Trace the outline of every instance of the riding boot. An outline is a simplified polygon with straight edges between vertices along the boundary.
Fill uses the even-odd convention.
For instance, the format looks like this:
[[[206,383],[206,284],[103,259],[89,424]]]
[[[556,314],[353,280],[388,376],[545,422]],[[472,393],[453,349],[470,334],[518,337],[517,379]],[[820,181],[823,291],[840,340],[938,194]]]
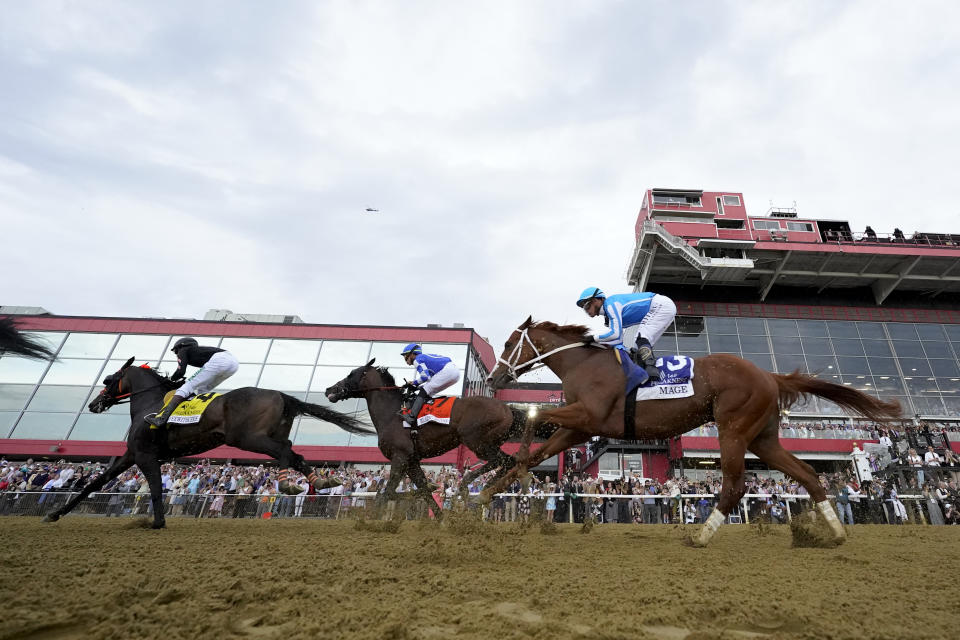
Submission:
[[[160,413],[145,418],[146,421],[155,428],[159,428],[165,426],[169,418],[179,405],[181,403],[186,399],[179,395],[174,395],[170,402],[167,405]]]
[[[656,365],[656,360],[650,342],[644,338],[639,338],[637,344],[639,360],[638,364],[642,364],[650,378],[655,381],[660,379],[660,372]]]
[[[409,427],[416,427],[417,419],[419,413],[429,396],[423,389],[420,389],[415,397],[409,412],[402,417]]]

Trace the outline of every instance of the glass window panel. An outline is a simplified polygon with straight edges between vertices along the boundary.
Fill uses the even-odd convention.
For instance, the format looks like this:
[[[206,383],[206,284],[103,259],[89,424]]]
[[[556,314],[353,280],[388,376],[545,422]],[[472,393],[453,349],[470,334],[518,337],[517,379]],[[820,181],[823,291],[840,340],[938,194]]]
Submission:
[[[368,435],[352,434],[349,442],[349,446],[354,447],[378,447],[378,437],[375,435]]]
[[[865,353],[861,341],[858,339],[838,339],[836,338],[832,340],[835,353],[839,356],[863,356]]]
[[[308,445],[345,446],[349,444],[350,438],[349,433],[330,423],[312,418],[303,417],[300,422],[294,441],[295,444]],[[356,406],[356,400],[350,399],[338,403],[337,409],[349,413],[352,408]],[[345,406],[342,410],[340,405]]]
[[[135,357],[139,361],[147,362],[156,365],[163,357],[170,340],[169,336],[125,334],[121,336],[113,352],[113,359]]]
[[[5,384],[0,386],[0,410],[14,410],[18,411],[23,409],[32,392],[35,387],[34,385],[11,385]],[[0,437],[5,437],[5,435],[0,428]]]
[[[939,394],[939,388],[936,382],[935,378],[923,376],[913,376],[904,378],[905,385],[910,395],[927,395],[931,393]]]
[[[819,413],[819,404],[816,398],[812,396],[805,399],[801,398],[789,409],[791,415],[802,414]],[[792,427],[794,431],[793,435],[787,437],[808,437],[801,434],[805,433],[799,430],[799,424]]]
[[[0,438],[6,438],[20,414],[19,412],[12,412],[2,411],[0,414]]]
[[[677,353],[677,340],[675,335],[668,335],[664,334],[657,342],[655,346],[655,351],[662,355],[674,354]]]
[[[892,340],[897,356],[902,357],[908,357],[923,358],[925,355],[920,342],[916,341]]]
[[[873,375],[889,375],[898,376],[899,372],[896,366],[896,361],[892,358],[874,358],[872,357],[867,359]]]
[[[82,408],[90,392],[90,386],[71,386],[41,385],[32,399],[28,408],[31,411],[70,411],[75,412]]]
[[[239,362],[244,363],[261,363],[265,358],[270,343],[270,339],[236,338],[224,338],[219,346],[236,357]],[[203,339],[198,339],[201,345],[206,346],[206,341]]]
[[[699,316],[677,316],[674,321],[674,325],[677,333],[685,333],[698,335],[703,333],[705,329],[705,325],[704,318]],[[957,340],[960,340],[960,336],[958,336]]]
[[[62,360],[53,363],[43,380],[43,384],[80,385],[90,386],[99,382],[100,372],[104,365],[103,360]]]
[[[791,373],[796,370],[806,371],[806,364],[802,355],[792,355],[776,352],[775,355],[777,371],[784,374]]]
[[[943,341],[947,339],[942,326],[938,324],[917,324],[915,327],[921,340],[932,340]]]
[[[353,368],[366,364],[371,346],[371,342],[361,341],[339,341],[325,340],[321,348],[318,364],[327,365],[349,365]]]
[[[59,357],[73,357],[106,359],[117,338],[117,334],[83,333],[71,333],[59,353]]]
[[[874,383],[877,391],[882,394],[893,395],[905,395],[905,388],[902,380],[894,376],[874,376]]]
[[[859,331],[861,337],[871,339],[886,339],[886,335],[884,331],[882,323],[870,322],[859,322],[857,324]]]
[[[759,318],[737,318],[737,322],[738,332],[742,335],[766,335],[766,327],[763,319]]]
[[[960,397],[944,397],[943,400],[946,410],[946,415],[954,417],[960,416]],[[0,421],[2,421],[1,417]]]
[[[254,387],[259,386],[257,382],[262,368],[259,364],[248,363],[240,365],[237,372],[219,385],[215,390],[217,393],[244,387]]]
[[[960,342],[960,324],[950,324],[946,325],[942,325],[949,339],[952,341]]]
[[[802,353],[802,348],[800,338],[790,337],[774,336],[772,339],[774,353],[779,354],[798,354]]]
[[[316,392],[322,397],[325,390],[348,376],[355,367],[343,366],[317,366],[315,370],[309,391]]]
[[[737,325],[736,318],[720,317],[706,317],[706,326],[709,333],[714,334],[737,334]]]
[[[33,412],[23,414],[18,423],[12,437],[16,439],[63,439],[75,419],[75,413],[53,413]]]
[[[939,397],[928,396],[924,397],[912,397],[911,399],[914,405],[915,412],[924,415],[944,415],[945,413],[943,402]]]
[[[908,359],[900,358],[899,361],[904,376],[929,376],[933,374],[927,360],[923,359]]]
[[[960,376],[960,368],[955,360],[937,359],[931,359],[929,362],[931,366],[932,373],[936,376],[946,378]]]
[[[818,355],[833,355],[833,348],[830,340],[824,338],[804,337],[801,340],[804,352],[809,355],[813,354]]]
[[[869,374],[870,372],[867,362],[867,359],[862,357],[856,357],[838,356],[837,359],[840,370],[842,374]]]
[[[705,357],[709,355],[707,352],[695,351],[686,351],[681,354],[694,359]]]
[[[770,353],[770,348],[767,336],[757,335],[742,335],[740,338],[741,348],[744,353]]]
[[[770,354],[746,354],[742,357],[761,368],[767,371],[773,371],[773,366]]]
[[[807,354],[806,358],[808,369],[811,373],[837,373],[838,369],[838,365],[835,357],[828,355]]]
[[[710,349],[711,353],[725,353],[740,354],[740,349],[738,335],[715,335],[711,334],[709,337]]]
[[[313,340],[274,339],[267,358],[267,363],[284,364],[304,364],[311,365],[315,364],[321,342]]]
[[[198,337],[192,336],[175,335],[170,337],[168,347],[164,351],[162,355],[162,367],[168,367],[172,362],[173,368],[169,369],[172,371],[176,366],[177,359],[170,349],[179,339],[187,337],[193,337],[198,340],[199,346],[220,347],[221,337],[215,337],[202,336]],[[118,355],[123,355],[118,353]]]
[[[258,386],[265,389],[307,391],[313,367],[300,365],[265,365],[263,369]]]
[[[888,341],[884,340],[863,339],[861,343],[867,355],[869,356],[892,357],[893,355]]]
[[[52,352],[56,353],[61,346],[67,334],[66,332],[27,331],[24,331],[23,335],[48,347]]]
[[[767,322],[770,333],[773,336],[798,336],[797,321],[793,320],[775,319],[768,319]]]
[[[919,339],[915,325],[908,323],[887,323],[886,326],[891,338],[895,340],[917,340]]]
[[[856,326],[856,323],[844,321],[831,321],[827,323],[828,330],[831,337],[840,338],[859,338],[859,333]]]
[[[434,343],[422,343],[422,348],[424,353],[444,356],[449,358],[461,368],[465,366],[467,357],[467,350],[468,348],[466,344]]]
[[[114,414],[109,413],[97,414],[87,413],[81,414],[69,436],[69,440],[114,441],[122,441],[130,425],[130,417],[120,412]]]
[[[798,320],[799,335],[802,337],[827,337],[826,321],[808,320]]]
[[[49,363],[46,361],[40,361],[30,360],[20,357],[7,356],[0,358],[0,383],[17,383],[34,384],[39,381]]]
[[[706,351],[707,347],[707,340],[705,334],[678,334],[677,338],[678,342],[678,351],[685,354],[690,351]]]
[[[945,341],[921,341],[922,346],[926,356],[932,358],[950,358],[954,357],[949,343]]]
[[[368,361],[371,357],[376,359],[376,366],[395,367],[393,366],[403,367],[407,366],[400,352],[407,343],[393,342],[374,342],[370,351]]]
[[[852,385],[854,389],[864,392],[870,392],[874,391],[872,377],[868,375],[856,375],[854,376],[847,376],[847,379],[853,383]]]

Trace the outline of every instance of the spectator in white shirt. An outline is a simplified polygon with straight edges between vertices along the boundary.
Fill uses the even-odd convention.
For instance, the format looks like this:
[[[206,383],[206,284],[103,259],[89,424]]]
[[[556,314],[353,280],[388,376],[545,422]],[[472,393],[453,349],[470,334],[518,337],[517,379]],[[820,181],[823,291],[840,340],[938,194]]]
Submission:
[[[933,446],[927,448],[928,449],[924,457],[924,462],[926,466],[935,467],[939,467],[942,461],[940,456],[935,452]]]

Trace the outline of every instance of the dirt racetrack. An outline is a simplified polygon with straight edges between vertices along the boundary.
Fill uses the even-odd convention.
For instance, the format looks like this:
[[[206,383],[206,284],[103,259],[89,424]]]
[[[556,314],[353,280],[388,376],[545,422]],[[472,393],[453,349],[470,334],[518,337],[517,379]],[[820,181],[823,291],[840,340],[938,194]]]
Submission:
[[[441,529],[433,523],[402,522],[397,533],[373,530],[382,524],[339,521],[169,519],[167,531],[145,530],[129,519],[68,517],[55,524],[42,524],[38,518],[0,517],[3,545],[0,555],[0,639],[173,638],[494,638],[960,638],[960,527],[854,526],[847,544],[833,549],[792,548],[788,527],[723,526],[707,550],[681,546],[682,529],[668,526],[601,525],[584,534],[580,525],[563,525],[551,536],[534,526],[525,531],[513,524],[494,525],[452,520]]]

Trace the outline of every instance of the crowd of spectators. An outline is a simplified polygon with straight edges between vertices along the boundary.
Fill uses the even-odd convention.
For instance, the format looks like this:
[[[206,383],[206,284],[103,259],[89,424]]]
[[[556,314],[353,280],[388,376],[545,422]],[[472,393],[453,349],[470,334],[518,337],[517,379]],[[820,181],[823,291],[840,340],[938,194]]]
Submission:
[[[276,516],[287,517],[341,517],[368,505],[369,493],[382,493],[389,478],[389,467],[365,470],[347,466],[319,470],[328,487],[317,491],[302,475],[291,471],[282,479],[277,467],[216,464],[204,460],[188,464],[168,464],[161,467],[166,507],[169,514],[211,518]],[[613,481],[571,472],[559,479],[533,477],[528,484],[515,483],[483,510],[484,517],[497,522],[523,521],[533,514],[559,522],[581,522],[591,518],[600,523],[704,523],[721,489],[721,477],[707,471],[701,478],[679,477],[660,481],[629,474]],[[836,500],[839,515],[844,522],[877,523],[928,522],[932,524],[960,524],[960,494],[955,474],[933,473],[931,465],[944,464],[936,452],[927,451],[927,459],[916,454],[921,464],[912,475],[859,485],[851,474],[821,475],[821,483]],[[103,472],[106,465],[99,463],[0,461],[0,514],[50,511]],[[746,493],[756,495],[732,513],[732,521],[766,518],[773,522],[786,522],[788,514],[787,496],[806,493],[793,479],[747,474]],[[105,485],[99,493],[98,513],[110,515],[150,513],[149,485],[136,466]],[[463,472],[447,468],[427,472],[436,502],[449,510],[458,498]],[[471,495],[482,491],[492,473],[473,480],[466,489]],[[409,519],[425,515],[425,505],[403,506]],[[400,481],[397,490],[400,494],[416,490],[407,476]],[[388,503],[387,517],[393,517],[396,501]],[[904,501],[899,494],[923,497]]]

